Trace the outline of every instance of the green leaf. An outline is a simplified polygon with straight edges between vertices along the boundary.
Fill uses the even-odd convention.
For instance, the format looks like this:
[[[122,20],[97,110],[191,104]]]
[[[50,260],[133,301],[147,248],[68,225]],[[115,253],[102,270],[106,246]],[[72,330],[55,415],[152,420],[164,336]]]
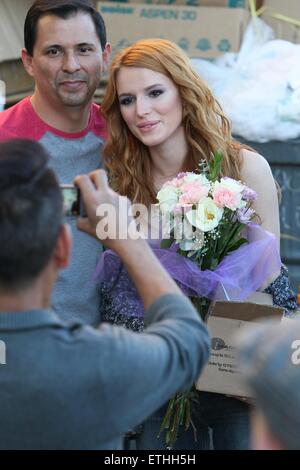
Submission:
[[[246,243],[248,243],[247,239],[243,238],[242,238],[238,240],[234,243],[228,247],[228,253],[236,250],[241,246]]]
[[[185,411],[186,399],[179,401],[179,425],[183,425],[184,421]]]
[[[159,434],[158,432],[157,438],[159,438],[161,434],[165,429],[169,429],[170,425],[170,423],[174,407],[176,399],[176,395],[175,397],[172,397],[169,401],[167,410],[160,427]]]
[[[189,400],[186,405],[185,421],[184,426],[185,431],[187,431],[189,428],[191,420],[191,404]]]
[[[187,257],[187,252],[180,249],[179,250],[178,248],[177,253],[184,257]]]
[[[215,182],[218,178],[220,176],[221,170],[221,165],[223,157],[222,153],[218,151],[214,154],[213,159],[209,164],[210,170],[210,172],[209,177],[210,181]]]
[[[217,258],[213,258],[211,261],[210,265],[210,269],[212,270],[216,269],[217,265],[218,267],[219,262]]]
[[[173,239],[163,239],[161,242],[161,247],[162,249],[166,249],[170,248],[173,242]]]

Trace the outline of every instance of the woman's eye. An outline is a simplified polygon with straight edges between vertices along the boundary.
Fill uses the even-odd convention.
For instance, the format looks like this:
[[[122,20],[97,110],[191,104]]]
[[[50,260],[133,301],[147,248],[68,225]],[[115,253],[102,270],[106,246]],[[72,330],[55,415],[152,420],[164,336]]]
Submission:
[[[129,105],[133,103],[133,97],[123,97],[125,98],[121,98],[120,101],[120,105],[125,105],[123,106]]]
[[[153,90],[149,93],[150,97],[155,97],[153,98],[160,96],[163,92],[163,90],[159,89],[155,89],[157,90]]]

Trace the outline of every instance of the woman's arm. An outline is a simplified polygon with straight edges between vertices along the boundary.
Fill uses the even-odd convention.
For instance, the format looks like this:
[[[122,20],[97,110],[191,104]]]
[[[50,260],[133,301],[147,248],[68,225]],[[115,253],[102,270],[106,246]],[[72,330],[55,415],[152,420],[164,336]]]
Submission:
[[[258,198],[254,205],[254,208],[260,217],[262,227],[275,235],[278,241],[278,248],[280,243],[279,207],[277,190],[271,170],[266,160],[261,155],[244,149],[243,155],[242,179],[248,186],[257,192]],[[266,281],[260,290],[265,290],[267,293],[272,295],[274,305],[283,307],[287,316],[292,315],[297,308],[296,294],[291,287],[287,268],[283,265],[280,272],[274,273],[272,277]]]
[[[257,193],[257,200],[253,205],[253,207],[260,218],[262,228],[274,234],[278,243],[278,248],[280,251],[280,231],[278,195],[276,185],[268,162],[260,154],[247,150],[243,150],[242,153],[243,161],[241,173],[243,182]],[[278,276],[281,272],[276,272],[267,282],[263,287],[264,288]]]
[[[279,202],[278,201],[278,195],[275,181],[268,163],[260,154],[246,150],[242,150],[243,162],[241,174],[243,182],[257,193],[258,197],[253,206],[260,218],[262,227],[275,235],[278,241],[278,247],[280,242]]]

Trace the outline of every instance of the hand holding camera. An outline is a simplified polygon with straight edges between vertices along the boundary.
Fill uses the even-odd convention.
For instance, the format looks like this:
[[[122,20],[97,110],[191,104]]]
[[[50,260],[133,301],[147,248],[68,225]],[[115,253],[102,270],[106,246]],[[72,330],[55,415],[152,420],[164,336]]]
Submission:
[[[121,237],[117,234],[128,234],[128,226],[134,224],[134,220],[130,213],[130,202],[128,198],[120,196],[109,187],[106,174],[104,170],[98,170],[86,175],[81,175],[75,178],[75,186],[79,188],[81,195],[83,204],[85,208],[87,217],[79,217],[77,221],[77,227],[81,230],[86,232],[96,237],[96,229],[103,219],[109,228],[105,236],[101,236],[97,230],[97,238],[101,239],[104,245],[117,251],[123,246],[127,246],[130,241],[130,236]],[[97,214],[97,209],[105,206],[107,210],[105,216],[102,212]],[[117,227],[114,226],[117,221]],[[122,216],[120,218],[120,211]]]
[[[72,184],[63,184],[60,185],[62,193],[63,199],[63,212],[66,217],[76,217],[80,216],[82,217],[86,217],[86,213],[81,195],[79,188]]]

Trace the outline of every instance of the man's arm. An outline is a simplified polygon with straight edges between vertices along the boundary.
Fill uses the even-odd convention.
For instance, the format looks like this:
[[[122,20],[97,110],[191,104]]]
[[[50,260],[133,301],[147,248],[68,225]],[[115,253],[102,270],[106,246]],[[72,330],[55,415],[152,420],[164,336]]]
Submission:
[[[142,239],[134,240],[129,239],[104,239],[103,244],[117,252],[123,261],[140,294],[146,309],[145,319],[146,329],[144,333],[135,333],[120,327],[101,324],[97,345],[99,352],[93,357],[99,357],[99,379],[103,384],[99,391],[99,401],[101,408],[106,410],[105,415],[101,422],[113,437],[140,423],[162,405],[175,393],[190,386],[197,377],[208,359],[210,342],[208,332],[191,303],[181,292],[153,254],[147,243]],[[100,218],[96,215],[97,207],[101,204],[110,204],[118,214],[119,208],[128,213],[129,200],[119,196],[108,187],[105,172],[100,170],[88,176],[79,177],[75,181],[81,189],[89,220],[78,220],[78,227],[94,235]],[[127,223],[122,216],[126,230],[133,219],[128,218]]]
[[[116,252],[120,257],[124,263],[129,274],[136,286],[143,301],[145,308],[147,308],[162,295],[172,293],[176,293],[182,295],[181,291],[164,269],[153,253],[146,241],[140,238],[134,240],[130,238],[130,233],[127,239],[101,239],[102,243]],[[101,169],[90,174],[90,176],[81,176],[76,178],[75,183],[80,187],[86,207],[88,218],[83,219],[79,219],[78,224],[79,228],[95,236],[97,224],[101,221],[101,217],[96,216],[97,207],[103,204],[110,205],[116,213],[118,219],[120,209],[127,213],[130,206],[129,199],[119,196],[109,188],[105,172]],[[122,221],[128,225],[125,227],[119,227],[121,233],[126,233],[129,225],[133,223],[133,218],[129,216],[126,221],[122,216]]]

